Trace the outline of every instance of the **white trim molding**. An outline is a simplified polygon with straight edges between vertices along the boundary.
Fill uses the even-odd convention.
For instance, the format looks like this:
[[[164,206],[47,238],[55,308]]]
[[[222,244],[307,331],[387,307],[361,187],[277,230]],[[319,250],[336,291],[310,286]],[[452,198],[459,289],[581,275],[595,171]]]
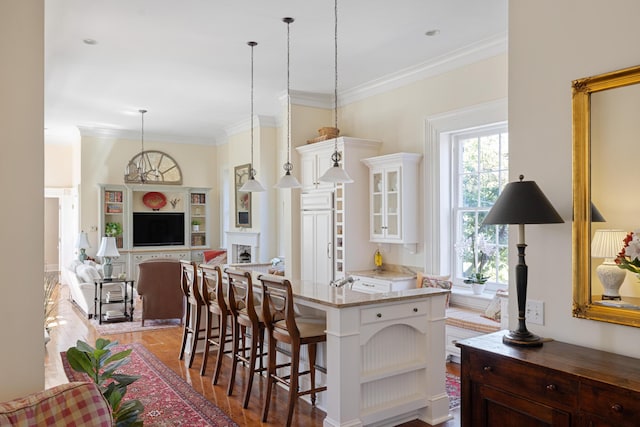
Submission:
[[[435,274],[450,274],[450,262],[448,254],[443,253],[448,244],[443,238],[444,231],[450,228],[448,211],[450,192],[442,192],[443,179],[447,179],[451,153],[447,148],[448,133],[508,121],[508,105],[506,97],[496,100],[431,116],[425,118],[425,143],[424,150],[426,162],[424,169],[424,185],[425,193],[423,210],[424,214],[425,272]]]

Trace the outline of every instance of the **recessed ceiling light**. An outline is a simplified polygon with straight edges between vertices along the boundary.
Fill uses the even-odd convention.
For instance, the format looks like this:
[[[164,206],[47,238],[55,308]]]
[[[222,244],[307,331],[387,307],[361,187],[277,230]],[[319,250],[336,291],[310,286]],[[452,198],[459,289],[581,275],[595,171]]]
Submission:
[[[430,36],[429,37],[438,35],[440,32],[440,30],[438,29],[431,29],[433,30],[426,31],[425,34],[426,36]]]
[[[83,38],[83,43],[84,43],[88,45],[96,45],[97,43],[97,41],[93,39],[89,38],[85,38],[84,40]]]

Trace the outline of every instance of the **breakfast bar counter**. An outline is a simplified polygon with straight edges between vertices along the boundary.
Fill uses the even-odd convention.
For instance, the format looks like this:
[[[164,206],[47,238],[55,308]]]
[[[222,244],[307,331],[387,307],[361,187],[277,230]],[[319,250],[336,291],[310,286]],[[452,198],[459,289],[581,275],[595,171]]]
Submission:
[[[327,324],[327,340],[324,358],[327,371],[326,378],[327,392],[320,394],[318,405],[326,411],[325,426],[395,425],[415,418],[434,425],[450,419],[448,398],[445,386],[445,302],[447,291],[434,288],[425,288],[373,294],[355,291],[346,286],[338,288],[316,283],[293,281],[292,285],[295,301],[301,311],[309,310],[325,312]]]

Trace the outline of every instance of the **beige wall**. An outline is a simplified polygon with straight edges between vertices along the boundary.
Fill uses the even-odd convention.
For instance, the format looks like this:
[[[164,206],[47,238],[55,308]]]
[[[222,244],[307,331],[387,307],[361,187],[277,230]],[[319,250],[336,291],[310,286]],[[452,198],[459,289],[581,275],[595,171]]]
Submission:
[[[637,18],[640,14],[640,2],[625,0],[612,0],[605,3],[595,0],[559,2],[552,0],[540,0],[535,2],[509,1],[509,83],[510,171],[512,180],[522,172],[527,179],[535,180],[566,222],[554,225],[533,225],[527,227],[527,263],[529,267],[528,298],[545,301],[545,326],[528,325],[531,330],[547,337],[633,356],[640,357],[640,329],[572,317],[572,247],[571,219],[572,215],[572,175],[571,80],[636,65],[640,62],[637,43],[640,38],[640,28],[637,24]],[[515,299],[511,299],[511,319],[515,319]],[[514,249],[510,261],[513,266],[517,262]],[[512,277],[512,292],[515,285]]]
[[[265,125],[260,125],[259,121],[255,120],[253,151],[254,167],[257,174],[255,178],[262,184],[266,191],[251,194],[252,228],[235,228],[235,206],[234,167],[251,163],[251,133],[249,129],[230,135],[227,143],[221,151],[220,156],[221,168],[229,170],[228,190],[231,198],[228,221],[229,225],[228,231],[252,231],[260,233],[260,245],[258,262],[266,262],[271,258],[278,255],[278,241],[277,232],[278,214],[276,210],[277,190],[273,188],[279,178],[276,164],[279,158],[278,129]]]
[[[2,210],[0,225],[3,252],[0,258],[0,269],[4,276],[0,284],[0,340],[3,344],[3,350],[0,354],[0,402],[9,399],[42,389],[44,385],[43,295],[44,252],[42,243],[44,232],[44,148],[43,135],[44,121],[44,0],[7,0],[0,2],[0,56],[2,63],[0,70],[0,125],[3,137],[3,154],[0,158],[0,185],[6,208]]]
[[[434,160],[425,156],[425,121],[427,117],[437,114],[461,109],[507,97],[507,54],[502,54],[455,70],[416,82],[412,84],[347,105],[339,110],[339,126],[343,135],[361,138],[377,139],[383,142],[379,154],[387,154],[401,151],[423,153],[421,168],[422,172]],[[400,245],[382,245],[384,263],[411,266],[423,268],[427,257],[432,257],[429,253],[425,254],[424,227],[422,203],[418,203],[418,218],[420,239],[417,252],[411,253]],[[421,201],[426,193],[420,179],[417,196]]]
[[[44,174],[44,178],[45,186],[49,188],[71,188],[73,185],[74,160],[76,155],[73,144],[44,144],[44,157],[45,161]]]
[[[99,213],[99,189],[98,184],[123,184],[125,168],[131,158],[139,152],[140,142],[136,140],[118,139],[111,137],[93,136],[83,135],[81,145],[81,183],[79,192],[80,196],[80,229],[87,231],[91,242],[100,242],[101,231],[90,231],[98,227]],[[183,178],[183,187],[202,187],[211,188],[210,198],[212,219],[211,224],[217,224],[219,220],[218,161],[216,146],[194,144],[162,142],[147,140],[145,149],[162,151],[169,155],[177,162],[181,169]],[[215,226],[211,228],[212,236],[211,241],[214,248],[219,247],[220,237],[219,229]],[[97,246],[87,251],[93,256],[97,250]]]

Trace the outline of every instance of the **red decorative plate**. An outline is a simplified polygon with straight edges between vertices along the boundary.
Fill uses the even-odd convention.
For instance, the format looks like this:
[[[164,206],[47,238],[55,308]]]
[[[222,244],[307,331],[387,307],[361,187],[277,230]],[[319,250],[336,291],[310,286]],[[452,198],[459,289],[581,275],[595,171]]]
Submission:
[[[165,195],[159,192],[147,192],[142,199],[144,205],[154,210],[158,210],[166,205],[167,201]]]

